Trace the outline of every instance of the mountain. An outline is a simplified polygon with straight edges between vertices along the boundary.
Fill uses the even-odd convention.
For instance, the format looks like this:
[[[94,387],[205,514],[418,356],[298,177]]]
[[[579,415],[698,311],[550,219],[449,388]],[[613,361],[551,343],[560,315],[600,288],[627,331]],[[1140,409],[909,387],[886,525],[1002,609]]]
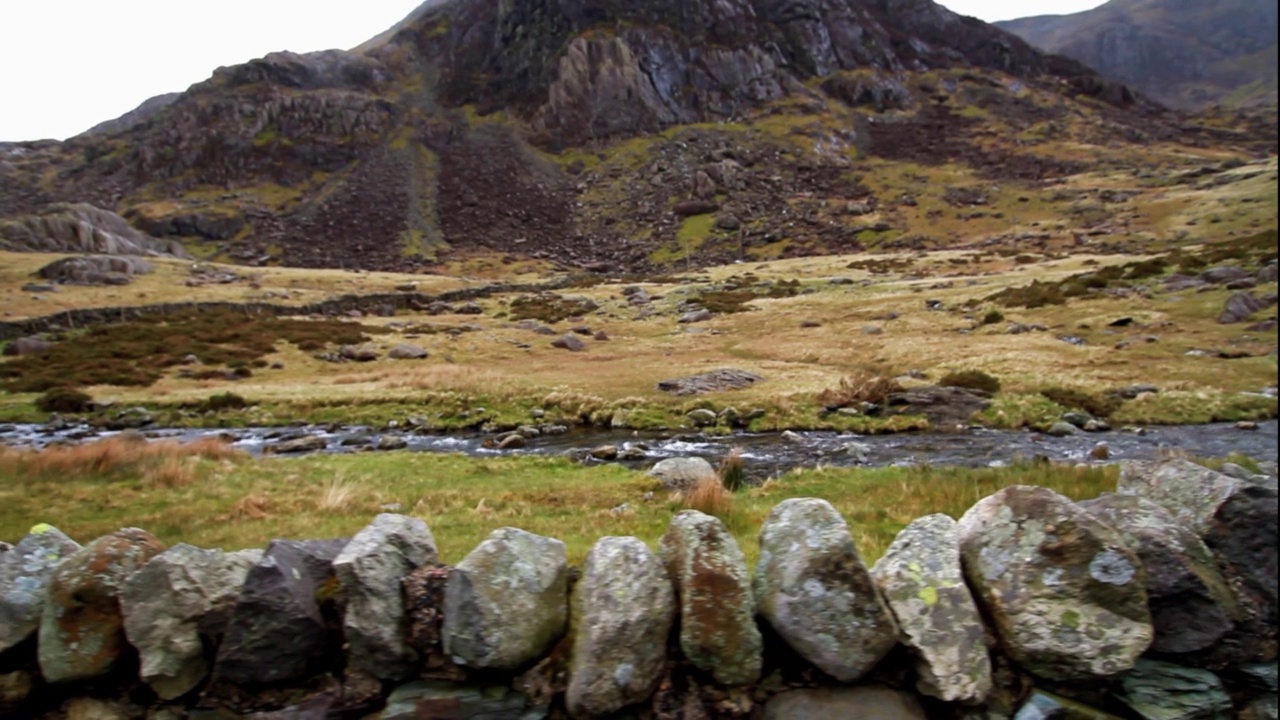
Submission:
[[[352,52],[280,53],[216,71],[209,80],[66,142],[0,143],[0,217],[30,214],[53,202],[87,203],[118,213],[150,236],[182,239],[197,256],[251,263],[399,270],[424,269],[473,254],[540,260],[568,267],[631,270],[759,256],[857,250],[867,242],[913,246],[933,242],[921,230],[934,208],[914,210],[912,187],[876,193],[866,175],[891,166],[915,184],[926,167],[961,167],[983,181],[1025,187],[1087,168],[1132,162],[1124,152],[1168,142],[1217,143],[1255,154],[1274,147],[1271,130],[1243,134],[1225,126],[1195,126],[1070,59],[1042,53],[1010,33],[921,0],[428,0],[401,23]]]
[[[1170,107],[1192,108],[1214,103],[1241,105],[1277,102],[1277,6],[1270,0],[1113,0],[1093,10],[1069,15],[1031,17],[995,23],[1045,51],[1072,57],[1105,75],[1128,84]]]

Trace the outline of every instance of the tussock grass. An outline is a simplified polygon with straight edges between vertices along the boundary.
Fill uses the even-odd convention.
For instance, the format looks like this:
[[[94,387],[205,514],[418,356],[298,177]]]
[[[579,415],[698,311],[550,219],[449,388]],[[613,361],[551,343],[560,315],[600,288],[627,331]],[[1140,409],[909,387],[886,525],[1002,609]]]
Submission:
[[[860,370],[841,378],[837,387],[826,389],[818,394],[817,401],[826,408],[839,408],[851,406],[863,402],[884,404],[891,394],[904,390],[896,379],[875,374],[865,370]]]
[[[690,489],[685,493],[682,499],[686,507],[723,519],[732,512],[734,505],[734,497],[732,492],[727,489],[720,476],[714,475],[702,478]]]
[[[172,441],[148,441],[142,437],[125,434],[79,445],[57,446],[37,451],[0,446],[0,476],[39,479],[48,478],[69,481],[108,481],[139,475],[151,477],[157,485],[164,487],[186,484],[194,479],[194,461],[205,460],[222,461],[243,459],[246,454],[217,439],[205,438],[187,443]]]

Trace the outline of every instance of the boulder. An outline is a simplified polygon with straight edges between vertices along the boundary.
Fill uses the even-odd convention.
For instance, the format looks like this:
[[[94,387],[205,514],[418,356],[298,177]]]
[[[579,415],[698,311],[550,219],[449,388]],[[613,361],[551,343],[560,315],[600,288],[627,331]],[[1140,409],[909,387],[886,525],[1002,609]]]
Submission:
[[[331,565],[346,544],[346,540],[306,541],[275,540],[269,545],[261,561],[248,572],[215,662],[214,680],[238,686],[251,686],[301,681],[330,664],[338,652],[338,629],[326,617],[322,607],[337,594],[338,584]]]
[[[1227,283],[1251,277],[1253,274],[1241,267],[1237,266],[1225,265],[1227,266],[1219,266],[1207,269],[1199,274],[1199,279],[1209,284],[1218,284]]]
[[[981,702],[992,689],[992,670],[982,620],[973,597],[964,581],[956,522],[946,515],[936,514],[918,519],[901,531],[871,573],[901,628],[903,642],[916,656],[917,688],[921,693],[944,701],[971,704]]]
[[[917,700],[912,695],[880,686],[869,685],[856,687],[799,689],[783,692],[774,696],[765,704],[763,716],[765,720],[808,720],[846,718],[853,720],[926,720],[927,716]]]
[[[681,324],[690,324],[707,321],[713,319],[714,315],[708,310],[702,309],[683,313],[677,321]]]
[[[36,631],[40,624],[46,590],[55,570],[62,561],[80,549],[80,545],[52,526],[39,523],[15,546],[0,554],[0,653],[22,643]]]
[[[575,335],[571,334],[566,334],[551,342],[551,346],[557,348],[567,350],[571,352],[580,352],[586,349],[585,343]]]
[[[444,600],[443,649],[457,663],[471,667],[515,670],[541,658],[566,631],[568,622],[568,571],[566,551],[563,542],[512,528],[501,528],[494,531],[457,566],[449,578]]]
[[[1127,544],[1137,552],[1144,571],[1145,583],[1155,636],[1151,648],[1153,652],[1168,655],[1202,654],[1220,641],[1231,629],[1240,611],[1206,544],[1161,505],[1140,496],[1108,493],[1089,501],[1081,502],[1080,506],[1101,521],[1119,531]]]
[[[684,654],[694,665],[714,678],[720,685],[739,685],[753,683],[759,678],[762,662],[762,637],[755,620],[756,606],[745,558],[736,541],[719,519],[694,510],[685,510],[676,515],[661,541],[660,555],[675,586],[679,607],[680,626],[679,641]]]
[[[380,358],[377,348],[369,344],[363,344],[361,345],[344,345],[339,348],[338,353],[339,357],[345,360],[357,362],[371,362]]]
[[[570,657],[566,706],[574,717],[594,717],[606,715],[649,698],[660,681],[666,657],[666,643],[675,619],[675,601],[673,588],[661,561],[642,541],[631,537],[606,537],[598,540],[588,555],[573,596],[573,623],[575,635]]]
[[[308,435],[306,436],[284,441],[272,446],[268,446],[274,453],[283,454],[287,454],[322,451],[327,448],[327,439],[318,435]]]
[[[1268,306],[1267,301],[1248,292],[1237,292],[1226,301],[1223,310],[1218,319],[1218,323],[1227,324],[1242,322],[1246,320],[1255,313]]]
[[[417,345],[409,344],[400,344],[392,348],[388,353],[388,357],[392,359],[403,360],[409,360],[424,359],[430,355],[427,350]]]
[[[1231,700],[1219,678],[1208,670],[1187,668],[1168,663],[1143,659],[1138,661],[1134,669],[1122,677],[1117,698],[1141,717],[1151,720],[1229,720],[1233,717]]]
[[[1118,533],[1058,493],[1040,487],[1011,486],[978,502],[961,518],[958,528],[962,559],[967,580],[1010,657],[1029,672],[1049,680],[1068,681],[1108,677],[1128,670],[1152,642],[1153,635],[1140,561]]]
[[[1237,479],[1184,460],[1176,459],[1151,466],[1133,463],[1124,465],[1118,487],[1118,493],[1140,495],[1161,504],[1202,539],[1211,552],[1242,610],[1243,619],[1226,640],[1230,648],[1224,648],[1222,660],[1229,662],[1269,661],[1275,659],[1277,648],[1276,625],[1277,608],[1277,489]]]
[[[661,460],[649,471],[648,475],[657,479],[661,482],[664,489],[675,491],[683,491],[691,489],[704,479],[716,477],[716,471],[706,459],[698,457],[678,457]]]
[[[426,564],[435,564],[438,558],[434,538],[423,520],[403,515],[384,513],[377,516],[349,541],[333,561],[333,570],[342,587],[346,600],[343,627],[349,666],[383,680],[403,680],[411,674],[418,655],[406,643],[408,620],[401,590],[402,578]]]
[[[209,671],[204,650],[206,640],[215,646],[222,636],[248,570],[262,558],[261,550],[249,550],[231,553],[179,544],[154,557],[128,579],[121,588],[120,601],[126,637],[138,651],[141,664],[139,675],[164,700],[173,700],[193,690]]]
[[[810,498],[794,498],[783,501],[770,513],[760,532],[760,557],[753,586],[760,615],[804,658],[840,682],[853,682],[868,672],[898,643],[898,628],[860,556],[844,519],[826,500]]]
[[[688,412],[686,416],[694,427],[705,427],[714,426],[717,422],[719,418],[715,411],[703,408],[699,408]]]
[[[401,686],[392,691],[382,712],[374,716],[378,720],[468,719],[485,720],[541,720],[549,715],[547,705],[533,705],[527,696],[507,685],[464,685],[441,681],[418,681]]]
[[[135,528],[127,528],[95,540],[69,556],[58,565],[49,582],[39,629],[38,659],[42,675],[50,684],[89,679],[103,675],[110,671],[126,647],[119,601],[120,590],[128,577],[152,558],[165,550],[165,546],[151,534]]]

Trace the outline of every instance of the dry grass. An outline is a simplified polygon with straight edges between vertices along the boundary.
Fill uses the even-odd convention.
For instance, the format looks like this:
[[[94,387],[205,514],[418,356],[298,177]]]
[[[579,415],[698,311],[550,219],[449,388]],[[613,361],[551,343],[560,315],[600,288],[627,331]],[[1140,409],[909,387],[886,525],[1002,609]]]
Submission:
[[[218,461],[243,459],[246,454],[215,438],[204,438],[187,443],[172,441],[149,441],[138,435],[124,434],[79,445],[55,446],[39,450],[31,450],[0,447],[0,473],[7,477],[55,477],[73,480],[134,474],[141,475],[156,487],[171,487],[188,484],[194,480],[194,462],[202,459]]]
[[[901,392],[903,388],[894,378],[882,376],[865,370],[860,370],[841,378],[837,387],[824,390],[817,395],[817,402],[828,408],[839,408],[851,406],[864,402],[884,404],[891,393]]]
[[[734,498],[732,493],[726,489],[720,477],[715,474],[701,479],[689,490],[684,495],[682,499],[685,507],[724,519],[732,512],[734,504]]]
[[[339,476],[332,479],[323,489],[316,501],[316,509],[324,513],[336,513],[348,510],[355,504],[358,488],[356,484],[340,476]]]

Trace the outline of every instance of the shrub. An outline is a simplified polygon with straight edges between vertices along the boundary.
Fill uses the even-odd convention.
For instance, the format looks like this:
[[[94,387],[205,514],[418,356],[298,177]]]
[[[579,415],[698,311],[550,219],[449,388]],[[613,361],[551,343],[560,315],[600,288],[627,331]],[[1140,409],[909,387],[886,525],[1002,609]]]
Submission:
[[[868,402],[883,405],[892,393],[901,392],[903,388],[894,378],[886,377],[866,371],[859,371],[852,375],[841,378],[838,387],[823,390],[817,395],[817,400],[824,408],[842,408],[862,402]]]
[[[992,309],[983,315],[982,322],[983,325],[992,325],[1004,321],[1005,317],[1003,313],[996,309]]]
[[[949,373],[939,381],[939,385],[977,390],[991,394],[999,392],[1001,385],[999,379],[985,372],[978,370],[965,370]]]
[[[44,412],[55,413],[81,413],[90,411],[93,406],[93,397],[83,392],[72,388],[62,387],[55,387],[50,389],[36,400],[35,404],[38,409]]]
[[[1040,390],[1040,394],[1046,398],[1063,407],[1083,411],[1095,417],[1103,418],[1108,417],[1119,408],[1121,402],[1118,398],[1107,396],[1100,396],[1070,388],[1055,386]]]
[[[210,396],[210,397],[196,405],[196,409],[202,412],[215,412],[226,410],[242,409],[251,405],[244,397],[232,392],[226,392]]]

